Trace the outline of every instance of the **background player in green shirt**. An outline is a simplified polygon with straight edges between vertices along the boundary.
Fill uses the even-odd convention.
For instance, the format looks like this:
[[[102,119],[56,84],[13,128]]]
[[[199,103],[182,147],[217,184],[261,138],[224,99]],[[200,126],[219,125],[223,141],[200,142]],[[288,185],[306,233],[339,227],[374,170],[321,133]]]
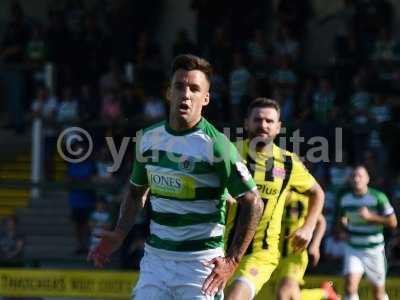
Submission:
[[[338,217],[339,225],[344,228],[347,234],[347,244],[345,252],[344,264],[345,286],[345,295],[344,300],[359,300],[358,291],[358,285],[364,273],[366,273],[367,279],[372,283],[374,299],[381,300],[387,300],[388,296],[385,292],[386,262],[384,250],[384,240],[383,231],[384,227],[395,229],[397,226],[397,220],[394,210],[385,194],[368,186],[369,182],[369,175],[367,169],[361,165],[354,168],[351,178],[351,191],[344,194],[340,199],[338,205]]]

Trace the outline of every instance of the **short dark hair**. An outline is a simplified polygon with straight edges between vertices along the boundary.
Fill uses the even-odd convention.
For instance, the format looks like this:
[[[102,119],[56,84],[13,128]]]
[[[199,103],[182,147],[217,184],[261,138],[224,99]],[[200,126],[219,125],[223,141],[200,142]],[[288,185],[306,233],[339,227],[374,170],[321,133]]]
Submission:
[[[182,54],[184,55],[179,55],[175,57],[172,64],[171,71],[171,79],[175,73],[178,69],[181,69],[189,71],[194,70],[198,70],[204,73],[206,78],[209,83],[211,82],[212,70],[211,64],[205,59],[191,54]]]
[[[275,109],[278,113],[279,116],[280,114],[280,107],[279,103],[275,100],[263,97],[259,97],[255,99],[248,105],[246,116],[247,119],[255,108],[271,108]]]

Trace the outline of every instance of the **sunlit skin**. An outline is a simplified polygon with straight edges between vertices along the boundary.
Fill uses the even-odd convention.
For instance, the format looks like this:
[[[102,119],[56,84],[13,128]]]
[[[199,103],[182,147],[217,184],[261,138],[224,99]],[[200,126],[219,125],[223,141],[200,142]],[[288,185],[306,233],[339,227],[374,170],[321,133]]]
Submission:
[[[368,189],[369,177],[367,170],[363,167],[357,167],[353,172],[351,179],[351,184],[353,188],[354,194],[361,196],[367,193]]]
[[[281,127],[281,123],[279,119],[279,114],[276,109],[268,107],[256,107],[251,111],[250,115],[246,118],[245,123],[245,128],[251,141],[254,140],[257,152],[262,152],[270,150],[274,139],[279,134]]]
[[[172,129],[178,131],[183,131],[192,128],[200,121],[202,114],[202,110],[204,106],[208,105],[210,98],[209,91],[210,85],[204,73],[199,70],[193,70],[189,71],[180,69],[175,72],[167,93],[167,98],[170,107],[169,124]]]

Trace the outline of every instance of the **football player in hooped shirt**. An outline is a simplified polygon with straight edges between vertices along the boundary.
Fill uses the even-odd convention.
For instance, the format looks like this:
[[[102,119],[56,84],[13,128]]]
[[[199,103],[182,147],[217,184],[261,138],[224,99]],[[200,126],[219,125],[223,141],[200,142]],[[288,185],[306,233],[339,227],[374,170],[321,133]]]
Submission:
[[[136,152],[132,175],[130,189],[121,205],[119,218],[115,229],[110,232],[103,232],[102,239],[97,247],[89,253],[89,257],[99,266],[103,265],[111,254],[117,250],[132,227],[139,212],[144,206],[146,192],[149,188],[151,209],[150,233],[145,245],[145,253],[140,266],[140,275],[133,294],[134,299],[216,299],[221,296],[217,291],[222,289],[226,282],[233,274],[245,252],[254,234],[262,212],[263,205],[251,176],[233,144],[220,132],[202,117],[202,110],[210,101],[209,90],[210,86],[211,66],[206,60],[192,55],[180,55],[174,61],[171,74],[171,81],[167,97],[170,108],[169,119],[145,129],[140,140],[136,144]],[[226,201],[228,192],[237,200],[241,210],[231,246],[225,256],[224,251],[225,214]]]
[[[324,198],[324,193],[322,189],[295,154],[280,148],[273,143],[274,138],[278,135],[281,127],[279,105],[276,101],[265,98],[257,98],[250,103],[245,121],[245,128],[249,138],[236,146],[245,160],[256,183],[264,204],[264,210],[254,237],[249,247],[229,285],[226,299],[252,299],[269,279],[272,273],[278,264],[280,255],[279,250],[279,237],[281,229],[281,223],[287,191],[292,190],[306,194],[309,198],[309,209],[303,225],[294,232],[289,239],[295,252],[305,250],[312,238],[314,229],[323,206]],[[234,232],[238,222],[236,215],[241,210],[240,206],[233,205],[229,208],[227,223],[227,230]],[[233,239],[234,235],[229,232],[227,240],[228,248]]]

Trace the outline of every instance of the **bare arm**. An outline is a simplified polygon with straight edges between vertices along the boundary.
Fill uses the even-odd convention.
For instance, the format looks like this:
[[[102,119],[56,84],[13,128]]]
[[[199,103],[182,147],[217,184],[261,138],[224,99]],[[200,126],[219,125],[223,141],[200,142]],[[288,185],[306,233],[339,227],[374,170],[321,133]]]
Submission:
[[[313,238],[308,249],[308,252],[312,261],[313,266],[315,266],[318,264],[320,257],[320,248],[321,242],[326,230],[326,222],[325,218],[321,215],[320,215],[317,222],[316,227],[313,234]]]
[[[237,217],[238,221],[236,229],[234,233],[233,240],[227,252],[227,257],[233,260],[234,262],[239,263],[239,262],[246,251],[250,243],[253,238],[261,216],[263,209],[264,205],[259,196],[257,192],[247,192],[241,197],[237,199],[238,203],[238,213]]]
[[[263,203],[260,198],[258,192],[255,192],[247,192],[241,197],[237,198],[238,208],[237,223],[232,242],[227,252],[227,256],[214,258],[210,263],[214,265],[213,271],[211,273],[204,282],[202,290],[207,294],[211,295],[216,293],[218,290],[222,290],[228,280],[233,274],[239,263],[246,251],[254,235],[263,211]]]
[[[114,231],[121,233],[125,238],[133,226],[135,222],[137,216],[140,211],[144,208],[149,190],[148,186],[138,186],[130,185],[123,199],[120,207],[118,220]]]
[[[95,265],[95,266],[102,267],[104,263],[109,261],[109,256],[117,250],[122,245],[123,241],[133,226],[136,218],[141,209],[144,207],[146,201],[148,190],[147,186],[136,186],[130,185],[121,203],[118,221],[114,231],[103,230],[99,235],[101,239],[99,244],[92,250],[88,253],[88,260],[93,260]]]
[[[367,221],[374,224],[382,225],[388,228],[394,230],[397,226],[397,219],[395,213],[386,216],[382,216],[372,212],[366,207],[362,207],[359,211],[360,216],[366,220]]]
[[[314,230],[312,242],[310,243],[310,247],[317,247],[319,248],[324,235],[326,230],[326,221],[322,214],[321,214],[318,219],[315,230]]]
[[[292,234],[292,242],[293,248],[295,252],[299,252],[307,248],[307,247],[311,241],[314,230],[318,219],[321,214],[324,203],[324,193],[322,189],[318,183],[314,183],[316,184],[309,190],[304,193],[309,197],[309,203],[308,212],[303,225],[297,230]]]
[[[310,190],[305,193],[309,195],[309,206],[308,211],[303,227],[312,228],[310,229],[314,230],[320,215],[321,215],[324,203],[324,199],[325,195],[322,189],[318,183],[316,183]]]

